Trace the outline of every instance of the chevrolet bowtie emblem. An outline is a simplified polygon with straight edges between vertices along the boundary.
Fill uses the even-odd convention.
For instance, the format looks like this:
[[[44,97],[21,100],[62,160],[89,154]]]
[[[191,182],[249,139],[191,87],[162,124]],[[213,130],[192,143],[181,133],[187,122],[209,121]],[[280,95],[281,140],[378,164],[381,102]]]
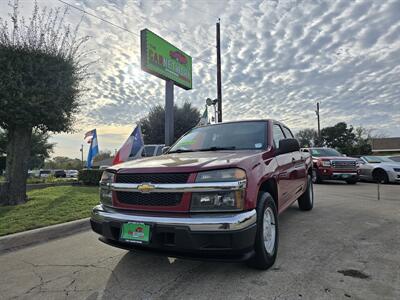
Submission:
[[[144,183],[145,184],[141,184],[137,186],[137,190],[141,192],[142,193],[149,193],[156,188],[155,187],[155,186],[150,184]]]

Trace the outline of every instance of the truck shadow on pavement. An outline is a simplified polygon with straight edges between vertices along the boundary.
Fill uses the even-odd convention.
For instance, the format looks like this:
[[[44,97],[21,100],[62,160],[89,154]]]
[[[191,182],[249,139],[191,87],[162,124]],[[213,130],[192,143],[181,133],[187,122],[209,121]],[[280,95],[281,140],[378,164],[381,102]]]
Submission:
[[[200,261],[184,259],[177,259],[138,252],[131,251],[123,255],[119,261],[111,271],[109,278],[103,291],[103,295],[96,294],[95,299],[124,298],[146,299],[163,298],[185,299],[199,296],[202,289],[216,289],[220,290],[222,286],[231,286],[232,282],[240,282],[243,278],[255,284],[269,285],[267,281],[262,279],[263,277],[276,276],[281,272],[279,266],[279,257],[274,267],[267,271],[261,271],[249,268],[245,262],[232,263],[228,262]],[[292,215],[301,213],[296,205],[292,205],[280,217],[280,227],[285,228]],[[281,243],[284,243],[286,239],[285,234],[282,233]],[[282,244],[278,257],[281,255],[285,248]],[[227,293],[235,292],[235,288],[232,292],[225,291],[223,295]],[[204,295],[199,298],[208,298]],[[239,285],[236,289],[242,289]],[[213,299],[213,294],[209,295]],[[245,294],[245,290],[241,291]]]

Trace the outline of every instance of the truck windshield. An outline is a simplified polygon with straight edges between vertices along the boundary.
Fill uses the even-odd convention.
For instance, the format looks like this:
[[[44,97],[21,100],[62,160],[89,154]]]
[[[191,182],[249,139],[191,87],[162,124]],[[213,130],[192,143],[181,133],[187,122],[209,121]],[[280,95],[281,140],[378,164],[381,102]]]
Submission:
[[[318,148],[316,149],[311,149],[311,155],[315,157],[319,157],[336,156],[341,156],[343,155],[334,149],[328,148]]]
[[[266,123],[259,121],[248,121],[250,122],[225,123],[195,128],[190,131],[186,134],[170,149],[169,153],[180,152],[209,151],[228,150],[256,150],[265,149],[266,145]]]

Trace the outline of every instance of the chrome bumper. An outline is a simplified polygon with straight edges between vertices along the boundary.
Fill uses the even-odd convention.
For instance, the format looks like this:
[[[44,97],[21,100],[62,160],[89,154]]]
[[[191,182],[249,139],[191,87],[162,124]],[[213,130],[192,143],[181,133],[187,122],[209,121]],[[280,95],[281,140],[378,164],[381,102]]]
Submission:
[[[358,173],[356,172],[349,172],[345,173],[341,172],[334,172],[333,171],[332,176],[347,176],[345,175],[350,176],[358,176]]]
[[[191,231],[211,231],[226,232],[240,230],[248,227],[256,223],[257,217],[255,208],[254,210],[237,213],[213,213],[208,214],[200,213],[183,216],[167,216],[154,213],[144,213],[118,210],[100,205],[98,205],[93,208],[91,218],[94,221],[99,223],[108,222],[138,222],[163,225],[176,226],[184,226],[190,228]]]

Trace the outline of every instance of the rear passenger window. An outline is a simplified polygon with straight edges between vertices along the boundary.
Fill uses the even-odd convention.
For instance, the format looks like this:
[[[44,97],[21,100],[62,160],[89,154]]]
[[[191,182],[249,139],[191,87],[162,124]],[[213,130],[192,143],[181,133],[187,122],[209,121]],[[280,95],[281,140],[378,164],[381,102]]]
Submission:
[[[275,148],[279,148],[279,141],[283,139],[285,139],[284,133],[282,131],[281,127],[279,125],[275,124],[273,127],[273,139]]]
[[[156,156],[158,156],[162,154],[162,148],[164,147],[160,146],[157,148],[157,151]]]
[[[150,157],[154,155],[155,147],[156,146],[145,146],[142,153],[142,157]]]
[[[294,137],[290,130],[286,127],[282,127],[285,134],[286,138],[294,138]]]

